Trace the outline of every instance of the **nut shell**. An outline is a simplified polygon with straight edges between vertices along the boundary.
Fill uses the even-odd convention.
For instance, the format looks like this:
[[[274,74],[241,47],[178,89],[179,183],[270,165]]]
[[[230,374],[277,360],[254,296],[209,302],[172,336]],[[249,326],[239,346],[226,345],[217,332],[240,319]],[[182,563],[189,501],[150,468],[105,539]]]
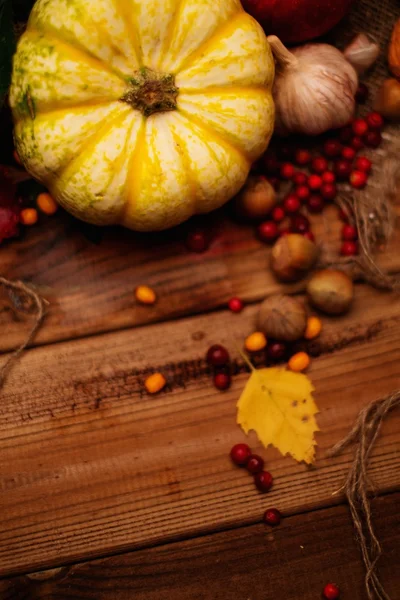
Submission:
[[[268,216],[275,206],[277,202],[277,198],[276,193],[273,187],[265,177],[255,176],[250,176],[245,185],[239,193],[235,202],[235,212],[240,217],[251,220],[261,220]]]
[[[395,25],[393,30],[389,49],[389,53],[388,58],[390,71],[392,72],[395,77],[400,79],[400,19],[398,19]]]
[[[400,81],[392,78],[386,80],[378,92],[374,104],[374,109],[387,119],[392,120],[400,120]]]
[[[307,313],[302,303],[294,298],[284,295],[275,295],[266,299],[261,305],[258,317],[258,326],[267,336],[280,341],[289,342],[297,341],[303,337],[307,326]]]
[[[319,251],[316,245],[305,237],[299,234],[290,234],[280,238],[273,247],[271,257],[271,267],[276,276],[282,281],[287,282],[292,282],[302,278],[315,264],[318,258]]]
[[[327,269],[315,273],[308,283],[307,290],[307,294],[310,301],[316,308],[327,314],[334,315],[340,315],[345,313],[349,310],[353,300],[354,294],[354,288],[353,283],[349,276],[341,271],[331,269]]]

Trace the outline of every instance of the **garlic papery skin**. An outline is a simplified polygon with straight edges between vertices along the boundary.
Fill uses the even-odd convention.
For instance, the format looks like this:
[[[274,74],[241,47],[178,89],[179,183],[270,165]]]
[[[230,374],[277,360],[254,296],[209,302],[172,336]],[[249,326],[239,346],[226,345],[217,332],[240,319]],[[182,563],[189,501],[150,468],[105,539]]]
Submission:
[[[367,71],[376,61],[380,53],[380,49],[379,45],[370,40],[366,34],[362,33],[357,35],[348,47],[344,51],[344,56],[353,67],[360,76]]]
[[[332,129],[341,128],[351,120],[355,111],[355,95],[358,85],[358,76],[355,70],[340,51],[334,47],[326,44],[308,44],[289,51],[275,35],[267,37],[277,62],[277,71],[274,88],[274,97],[276,104],[276,132],[282,135],[297,133],[309,135],[318,135]]]

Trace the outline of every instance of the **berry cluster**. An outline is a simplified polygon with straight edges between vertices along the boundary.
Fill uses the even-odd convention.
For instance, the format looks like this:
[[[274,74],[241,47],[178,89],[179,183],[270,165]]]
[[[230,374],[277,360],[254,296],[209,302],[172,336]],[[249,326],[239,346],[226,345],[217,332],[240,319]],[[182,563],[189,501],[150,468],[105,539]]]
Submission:
[[[213,377],[213,382],[216,389],[223,391],[227,390],[231,385],[232,380],[231,375],[231,364],[229,352],[222,345],[216,344],[209,348],[206,356],[206,360],[209,366],[213,367],[214,372]]]

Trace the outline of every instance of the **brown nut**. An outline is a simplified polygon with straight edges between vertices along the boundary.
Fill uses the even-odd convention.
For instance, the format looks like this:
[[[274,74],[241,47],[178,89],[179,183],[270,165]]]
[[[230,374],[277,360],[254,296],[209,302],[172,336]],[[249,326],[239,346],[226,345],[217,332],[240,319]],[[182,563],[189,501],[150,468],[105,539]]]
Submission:
[[[286,295],[274,295],[266,299],[261,305],[258,317],[258,328],[266,334],[267,336],[280,341],[289,342],[296,341],[300,339],[304,336],[307,325],[307,313],[302,303],[294,298]]]
[[[349,276],[341,271],[331,269],[327,269],[315,273],[310,280],[307,287],[307,294],[310,301],[315,307],[325,313],[333,315],[338,315],[343,314],[348,311],[352,303],[354,295],[354,288],[353,283]]]
[[[392,72],[395,77],[400,78],[400,19],[398,19],[394,27],[389,48],[389,53],[388,58],[390,71]]]
[[[289,234],[280,238],[275,244],[272,250],[271,259],[271,267],[276,276],[281,280],[285,282],[291,282],[302,278],[315,264],[318,258],[319,251],[316,245],[311,241],[299,234]]]
[[[400,119],[400,82],[395,79],[388,79],[382,85],[375,99],[374,106],[374,110],[378,112],[387,119],[392,120]]]
[[[273,187],[264,176],[250,176],[245,185],[239,193],[235,202],[235,210],[238,216],[248,219],[255,220],[261,220],[268,216],[276,204],[277,200],[276,193]]]

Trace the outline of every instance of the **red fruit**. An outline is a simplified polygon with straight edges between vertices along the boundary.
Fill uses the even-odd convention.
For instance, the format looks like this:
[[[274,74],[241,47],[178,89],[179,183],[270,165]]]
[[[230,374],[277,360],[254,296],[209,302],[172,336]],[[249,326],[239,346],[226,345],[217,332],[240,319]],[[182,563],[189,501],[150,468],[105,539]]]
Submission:
[[[296,186],[301,186],[306,184],[308,179],[306,174],[302,172],[296,172],[293,177],[293,181]]]
[[[252,454],[249,458],[247,462],[246,467],[249,472],[254,475],[262,471],[264,467],[264,462],[263,458],[255,454]]]
[[[349,125],[342,128],[339,133],[339,138],[341,142],[345,144],[351,141],[354,137],[353,130],[351,125]]]
[[[358,118],[353,121],[353,122],[352,126],[354,134],[359,137],[363,137],[368,131],[368,125],[365,119]]]
[[[355,165],[356,169],[360,171],[362,171],[368,174],[371,172],[372,168],[372,162],[366,157],[362,156],[358,158],[357,159]]]
[[[300,233],[302,234],[308,231],[310,227],[310,224],[308,218],[303,215],[298,215],[293,218],[292,222],[291,227],[292,232],[296,233]]]
[[[364,84],[360,83],[357,90],[355,97],[357,103],[362,104],[364,104],[367,100],[369,95],[369,91],[368,87]]]
[[[351,141],[351,145],[357,152],[361,150],[365,145],[363,139],[357,136],[354,136]]]
[[[4,239],[8,239],[17,236],[19,233],[19,212],[16,207],[0,206],[0,241],[1,243]]]
[[[342,239],[345,241],[354,241],[358,239],[358,234],[357,230],[355,226],[349,224],[345,224],[343,227],[342,232]]]
[[[361,189],[365,187],[367,183],[368,179],[368,174],[362,171],[356,170],[351,173],[350,178],[350,182],[351,186],[357,189]]]
[[[330,139],[332,140],[327,140],[324,145],[324,153],[327,157],[332,158],[338,157],[341,153],[342,147],[339,141],[335,139]]]
[[[251,451],[250,447],[246,444],[237,444],[231,449],[230,456],[235,465],[243,467],[246,466],[249,459],[251,455]]]
[[[267,175],[269,175],[274,176],[279,174],[280,168],[280,164],[276,158],[277,157],[271,156],[265,156],[263,160],[263,166]]]
[[[340,159],[335,162],[334,166],[334,170],[336,175],[339,180],[343,181],[348,179],[352,171],[352,163],[348,161],[343,159]]]
[[[328,170],[328,161],[323,157],[318,157],[312,160],[311,169],[314,173],[321,174]]]
[[[231,377],[229,374],[225,373],[217,373],[214,377],[214,385],[218,390],[223,391],[228,389],[231,385]]]
[[[217,344],[210,347],[207,353],[206,358],[207,363],[212,366],[217,367],[228,365],[230,361],[230,357],[228,351],[221,345]]]
[[[310,231],[308,231],[304,233],[303,236],[304,237],[309,240],[313,242],[315,242],[315,235]]]
[[[279,361],[283,359],[285,357],[286,353],[286,345],[280,342],[272,342],[274,343],[270,343],[267,347],[267,357],[273,361]]]
[[[336,198],[337,192],[337,188],[335,184],[324,184],[321,188],[320,192],[323,199],[328,201],[332,201]]]
[[[336,182],[336,178],[335,174],[331,171],[325,171],[327,172],[323,173],[322,178],[323,183],[334,183]]]
[[[376,129],[380,130],[383,128],[384,124],[384,120],[382,116],[378,113],[377,112],[373,112],[368,115],[367,114],[366,120],[369,127],[369,128],[374,130]]]
[[[307,204],[308,210],[312,213],[317,214],[322,213],[323,209],[324,209],[325,205],[324,201],[321,196],[317,195],[312,195],[308,200]]]
[[[321,36],[334,27],[345,15],[352,4],[352,0],[326,0],[322,2],[314,0],[285,0],[285,2],[274,0],[243,0],[244,8],[262,24],[268,34],[275,34],[286,43],[298,43]]]
[[[198,253],[203,253],[208,249],[209,243],[205,232],[201,230],[197,230],[189,233],[187,237],[186,242],[187,247],[191,252]]]
[[[325,587],[323,591],[323,595],[326,600],[338,600],[340,596],[340,591],[337,585],[333,584],[334,583],[330,583],[325,586]]]
[[[294,177],[295,170],[294,166],[290,163],[285,163],[281,166],[280,171],[280,175],[282,179],[286,180],[290,180]]]
[[[323,180],[321,176],[316,174],[312,174],[308,179],[308,185],[311,190],[315,191],[320,189],[323,183]]]
[[[304,166],[310,163],[312,157],[310,152],[308,150],[304,149],[298,149],[295,154],[295,161],[297,165]]]
[[[354,160],[356,156],[356,152],[355,149],[349,146],[347,146],[343,148],[341,154],[342,158],[346,160],[347,161],[352,161]]]
[[[268,244],[273,243],[277,239],[279,235],[279,231],[277,225],[274,221],[265,221],[258,226],[258,236],[261,241]]]
[[[287,213],[292,214],[298,212],[301,206],[301,203],[298,197],[294,195],[289,195],[284,201],[284,208]]]
[[[289,228],[285,228],[285,229],[280,230],[280,236],[278,237],[283,237],[290,234],[291,232]]]
[[[229,301],[228,306],[229,310],[234,313],[239,313],[243,311],[244,305],[243,301],[240,298],[234,297]]]
[[[277,526],[281,523],[282,516],[279,510],[273,508],[267,510],[264,515],[264,522],[267,524],[271,526]]]
[[[367,132],[364,136],[363,140],[366,146],[367,146],[374,149],[379,147],[382,141],[382,136],[379,130],[375,130]]]
[[[273,483],[273,479],[272,475],[268,472],[264,471],[260,471],[262,472],[256,474],[254,478],[255,484],[258,490],[262,492],[268,492],[271,488]]]
[[[353,241],[347,241],[342,244],[341,251],[341,255],[344,256],[351,257],[349,256],[354,256],[358,254],[358,246],[357,242]]]
[[[273,220],[277,223],[279,223],[283,221],[286,216],[286,214],[283,208],[279,206],[278,206],[274,208],[271,215]]]
[[[309,187],[306,185],[302,185],[297,187],[295,191],[295,195],[303,202],[307,200],[310,196],[311,193]]]

